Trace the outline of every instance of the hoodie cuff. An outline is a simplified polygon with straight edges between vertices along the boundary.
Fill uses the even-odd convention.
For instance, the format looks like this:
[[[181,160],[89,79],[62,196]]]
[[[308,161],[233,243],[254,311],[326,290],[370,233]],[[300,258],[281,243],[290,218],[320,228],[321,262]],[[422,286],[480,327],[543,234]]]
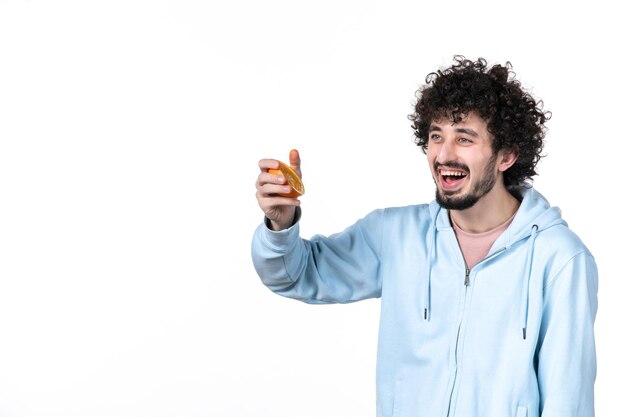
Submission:
[[[301,217],[301,207],[296,207],[293,223],[289,228],[279,231],[275,231],[271,229],[271,222],[266,216],[264,219],[264,224],[265,226],[262,231],[263,239],[267,244],[275,250],[284,251],[290,246],[289,242],[299,236],[299,227],[298,223]]]
[[[291,228],[297,223],[298,223],[301,217],[301,208],[298,206],[295,207],[295,212],[293,221],[290,227]],[[271,229],[271,221],[266,217],[264,217],[264,223],[267,228],[271,231],[276,232]],[[284,229],[287,230],[289,229]]]

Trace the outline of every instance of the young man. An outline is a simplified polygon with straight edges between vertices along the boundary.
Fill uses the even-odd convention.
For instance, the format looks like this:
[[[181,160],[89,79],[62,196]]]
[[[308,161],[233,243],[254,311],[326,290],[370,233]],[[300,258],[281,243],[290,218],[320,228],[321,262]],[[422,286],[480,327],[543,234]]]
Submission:
[[[457,56],[452,67],[428,75],[411,117],[417,143],[426,153],[436,187],[436,200],[428,204],[374,211],[339,234],[307,240],[299,238],[299,200],[278,196],[288,190],[284,178],[266,172],[279,165],[276,160],[262,159],[256,185],[258,202],[267,219],[254,234],[252,249],[253,263],[264,284],[276,293],[311,303],[343,303],[381,296],[381,313],[377,373],[377,416],[464,417],[593,417],[596,364],[593,327],[597,306],[597,271],[593,256],[560,216],[560,209],[551,206],[527,181],[533,176],[542,148],[548,114],[514,79],[509,65],[488,67],[483,58],[474,62]],[[299,174],[300,160],[297,150],[290,153],[290,164]]]

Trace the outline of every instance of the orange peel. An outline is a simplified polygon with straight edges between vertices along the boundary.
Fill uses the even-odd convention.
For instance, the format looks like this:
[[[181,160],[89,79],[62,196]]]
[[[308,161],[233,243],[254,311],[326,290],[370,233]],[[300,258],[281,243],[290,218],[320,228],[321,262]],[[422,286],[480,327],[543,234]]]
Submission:
[[[269,169],[268,172],[272,174],[282,176],[286,179],[292,190],[288,193],[284,194],[279,194],[280,196],[292,198],[296,198],[304,194],[305,190],[301,179],[295,171],[288,165],[278,160],[279,164],[279,169]]]

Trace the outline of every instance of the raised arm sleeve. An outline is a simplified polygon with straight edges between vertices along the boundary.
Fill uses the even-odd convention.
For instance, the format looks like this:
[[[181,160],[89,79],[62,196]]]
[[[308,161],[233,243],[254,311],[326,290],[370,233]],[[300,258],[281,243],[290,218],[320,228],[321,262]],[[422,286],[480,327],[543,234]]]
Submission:
[[[317,235],[308,240],[299,237],[299,222],[284,231],[272,231],[265,224],[261,224],[255,231],[252,243],[252,257],[254,266],[263,283],[276,294],[310,303],[347,303],[369,298],[379,297],[381,292],[381,261],[380,256],[384,225],[384,210],[376,210],[342,232],[327,237]]]

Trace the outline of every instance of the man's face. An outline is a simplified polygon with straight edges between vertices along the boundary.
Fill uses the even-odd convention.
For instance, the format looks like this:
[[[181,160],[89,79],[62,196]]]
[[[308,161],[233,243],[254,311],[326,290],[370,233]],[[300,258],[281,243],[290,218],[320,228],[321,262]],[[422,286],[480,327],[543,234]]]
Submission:
[[[492,190],[498,179],[499,172],[496,167],[498,160],[498,155],[492,151],[492,136],[487,129],[487,123],[475,113],[470,113],[454,125],[449,119],[442,119],[434,121],[430,125],[427,157],[436,186],[436,200],[444,208],[454,210],[463,210],[471,207],[481,198]]]

